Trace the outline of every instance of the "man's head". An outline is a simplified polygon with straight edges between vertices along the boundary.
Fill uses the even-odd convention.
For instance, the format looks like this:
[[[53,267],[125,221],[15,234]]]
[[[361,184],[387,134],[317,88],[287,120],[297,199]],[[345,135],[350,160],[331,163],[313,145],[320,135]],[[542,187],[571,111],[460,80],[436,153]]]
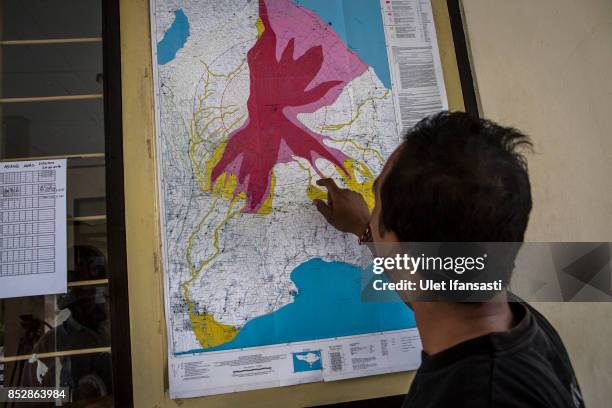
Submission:
[[[460,112],[442,112],[423,120],[407,132],[404,141],[390,157],[375,185],[376,205],[370,221],[374,240],[419,243],[450,243],[523,242],[532,205],[529,179],[525,160],[519,148],[532,146],[527,137],[513,128],[502,127],[484,119],[475,118]],[[503,246],[474,244],[456,245],[427,245],[411,244],[409,248],[417,253],[442,258],[488,253],[485,270],[474,273],[460,275],[444,269],[428,270],[428,278],[444,281],[451,279],[486,282],[502,279],[504,288],[508,283],[520,245],[512,244]],[[478,302],[492,297],[497,292],[443,291],[436,294],[437,298],[452,301]]]
[[[390,158],[376,184],[376,202],[372,222],[373,233],[380,238],[408,242],[522,242],[532,206],[529,177],[525,160],[519,151],[522,146],[531,147],[528,138],[513,128],[502,127],[490,121],[475,118],[460,112],[442,112],[423,120],[407,132],[404,141]]]

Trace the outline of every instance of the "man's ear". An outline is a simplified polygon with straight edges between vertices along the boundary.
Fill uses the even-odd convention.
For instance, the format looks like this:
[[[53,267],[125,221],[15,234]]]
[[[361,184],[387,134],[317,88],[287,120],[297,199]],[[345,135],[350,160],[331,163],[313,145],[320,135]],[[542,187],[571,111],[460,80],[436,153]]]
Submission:
[[[399,242],[399,239],[394,231],[388,230],[381,225],[380,220],[380,210],[378,206],[376,206],[373,211],[370,226],[373,235],[374,241],[387,242]]]

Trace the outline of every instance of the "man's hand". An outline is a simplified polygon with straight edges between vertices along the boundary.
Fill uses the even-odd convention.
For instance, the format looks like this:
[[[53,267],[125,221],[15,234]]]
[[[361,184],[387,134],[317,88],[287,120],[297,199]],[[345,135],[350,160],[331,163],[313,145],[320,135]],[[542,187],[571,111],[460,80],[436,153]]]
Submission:
[[[331,178],[317,180],[316,184],[320,186],[325,187],[328,191],[328,198],[327,203],[321,200],[314,200],[317,209],[332,226],[341,231],[351,233],[360,236],[364,231],[370,220],[370,213],[367,204],[361,195],[348,189],[340,189]]]

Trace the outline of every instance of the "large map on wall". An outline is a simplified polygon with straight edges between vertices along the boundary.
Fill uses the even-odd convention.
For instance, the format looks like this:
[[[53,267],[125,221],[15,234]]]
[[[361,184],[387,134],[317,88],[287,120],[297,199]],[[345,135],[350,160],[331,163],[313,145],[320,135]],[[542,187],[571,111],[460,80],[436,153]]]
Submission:
[[[169,362],[170,392],[173,397],[186,397],[314,381],[354,377],[415,368],[419,363],[419,341],[412,315],[402,302],[362,302],[360,270],[354,263],[361,256],[356,240],[329,228],[311,202],[327,194],[314,183],[320,177],[333,177],[338,183],[362,194],[370,208],[374,205],[372,185],[385,160],[401,140],[401,131],[426,115],[447,107],[429,1],[329,0],[229,0],[221,1],[151,0],[157,118],[157,145]]]

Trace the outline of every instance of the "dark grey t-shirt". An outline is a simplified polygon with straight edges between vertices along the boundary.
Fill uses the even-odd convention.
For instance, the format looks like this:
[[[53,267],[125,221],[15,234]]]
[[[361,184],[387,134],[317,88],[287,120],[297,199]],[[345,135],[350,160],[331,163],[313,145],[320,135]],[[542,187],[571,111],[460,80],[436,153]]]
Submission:
[[[577,408],[584,407],[580,390],[568,354],[557,332],[543,316],[529,305],[512,301],[511,307],[518,324],[507,332],[493,333],[469,340],[432,356],[423,353],[423,359],[403,406],[408,408],[435,407],[516,407]]]

